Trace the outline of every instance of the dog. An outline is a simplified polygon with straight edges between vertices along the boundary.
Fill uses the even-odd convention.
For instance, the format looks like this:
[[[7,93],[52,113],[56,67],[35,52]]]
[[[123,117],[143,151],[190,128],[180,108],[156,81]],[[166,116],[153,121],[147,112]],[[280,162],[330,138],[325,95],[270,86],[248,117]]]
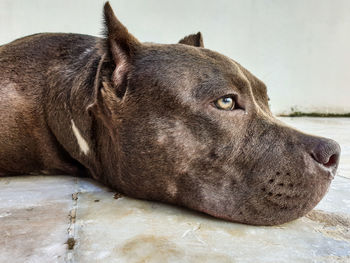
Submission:
[[[176,44],[140,43],[116,17],[108,1],[104,6],[105,36],[101,38],[77,34],[53,33],[36,34],[16,40],[0,47],[0,175],[38,174],[88,176],[128,196],[179,205],[229,221],[255,225],[273,225],[285,223],[305,215],[320,201],[327,191],[338,167],[341,146],[332,140],[305,134],[287,126],[273,116],[269,108],[266,85],[246,69],[232,59],[204,47],[201,33],[189,35]]]

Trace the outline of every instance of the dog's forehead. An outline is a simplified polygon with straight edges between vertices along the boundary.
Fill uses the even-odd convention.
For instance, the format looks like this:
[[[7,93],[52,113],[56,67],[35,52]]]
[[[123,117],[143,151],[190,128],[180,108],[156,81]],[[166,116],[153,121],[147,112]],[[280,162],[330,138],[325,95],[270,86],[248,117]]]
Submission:
[[[216,52],[207,49],[194,47],[181,44],[159,45],[161,44],[148,44],[137,54],[135,63],[137,67],[144,72],[141,73],[152,73],[153,76],[161,75],[161,79],[178,80],[188,80],[188,78],[199,79],[197,78],[203,79],[213,77],[217,77],[228,75],[238,78],[242,77],[238,66],[230,59]]]
[[[217,52],[208,49],[179,44],[162,45],[160,44],[145,44],[143,49],[136,55],[134,63],[134,74],[138,75],[138,79],[144,83],[152,81],[160,86],[171,89],[176,89],[187,94],[190,94],[198,98],[209,96],[223,95],[233,89],[239,93],[245,93],[262,94],[266,93],[266,88],[264,84],[247,70],[238,63],[231,59]]]
[[[186,68],[194,66],[200,66],[205,69],[223,67],[224,65],[226,69],[232,68],[230,69],[233,70],[236,68],[233,62],[228,58],[221,54],[214,51],[208,49],[195,47],[187,45],[179,44],[146,44],[142,50],[139,54],[141,59],[143,63],[152,62],[156,62],[161,67],[163,67],[170,63],[174,68],[179,66],[185,69]]]

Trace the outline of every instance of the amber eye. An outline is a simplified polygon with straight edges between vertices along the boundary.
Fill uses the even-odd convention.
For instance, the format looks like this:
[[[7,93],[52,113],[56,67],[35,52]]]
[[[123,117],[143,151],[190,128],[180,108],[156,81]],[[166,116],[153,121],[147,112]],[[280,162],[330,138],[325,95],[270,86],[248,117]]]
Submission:
[[[215,105],[218,109],[223,110],[229,111],[234,109],[235,105],[235,103],[233,95],[227,95],[229,96],[225,96],[218,99],[214,102]]]

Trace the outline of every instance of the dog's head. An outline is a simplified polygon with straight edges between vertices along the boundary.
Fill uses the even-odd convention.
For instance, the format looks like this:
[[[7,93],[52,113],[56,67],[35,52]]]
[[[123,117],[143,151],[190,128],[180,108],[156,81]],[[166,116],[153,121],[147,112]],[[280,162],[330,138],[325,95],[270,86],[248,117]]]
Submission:
[[[271,225],[283,223],[298,218],[312,209],[324,196],[337,169],[340,151],[339,145],[331,140],[304,134],[285,125],[273,117],[269,109],[266,85],[235,61],[211,50],[203,48],[203,41],[200,33],[182,39],[178,45],[143,44],[133,37],[117,19],[108,3],[104,6],[107,29],[108,55],[113,59],[113,72],[96,91],[96,104],[98,116],[103,119],[113,138],[118,152],[118,160],[115,178],[118,190],[135,197],[166,202],[180,205],[204,212],[219,218],[255,225]]]

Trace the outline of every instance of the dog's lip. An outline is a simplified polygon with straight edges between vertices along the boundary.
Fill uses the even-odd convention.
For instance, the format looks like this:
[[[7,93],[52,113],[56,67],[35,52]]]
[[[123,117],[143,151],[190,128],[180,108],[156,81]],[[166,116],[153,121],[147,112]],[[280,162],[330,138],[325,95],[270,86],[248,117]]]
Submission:
[[[318,172],[316,172],[319,176],[328,180],[333,180],[337,174],[338,166],[337,164],[335,167],[327,167],[319,165],[319,167]]]
[[[324,171],[320,171],[324,177],[329,180],[333,180],[337,174],[337,168],[339,167],[331,167],[327,168],[321,167],[323,168],[322,170]]]
[[[336,175],[336,171],[327,171],[327,178],[331,180],[333,180],[334,179]]]

